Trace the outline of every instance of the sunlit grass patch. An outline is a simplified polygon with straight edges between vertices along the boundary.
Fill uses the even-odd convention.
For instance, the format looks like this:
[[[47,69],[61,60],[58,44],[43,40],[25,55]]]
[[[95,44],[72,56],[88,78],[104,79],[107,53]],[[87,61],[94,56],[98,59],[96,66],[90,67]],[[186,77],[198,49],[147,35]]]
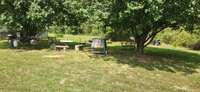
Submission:
[[[182,50],[174,48],[168,48],[148,47],[145,51],[145,55],[141,56],[134,55],[134,48],[127,48],[121,47],[119,43],[111,43],[109,49],[109,56],[103,56],[95,55],[87,51],[80,51],[78,52],[71,49],[65,52],[46,49],[0,49],[0,91],[5,92],[147,92],[151,91],[160,92],[198,92],[200,87],[200,57],[199,52],[194,51]]]

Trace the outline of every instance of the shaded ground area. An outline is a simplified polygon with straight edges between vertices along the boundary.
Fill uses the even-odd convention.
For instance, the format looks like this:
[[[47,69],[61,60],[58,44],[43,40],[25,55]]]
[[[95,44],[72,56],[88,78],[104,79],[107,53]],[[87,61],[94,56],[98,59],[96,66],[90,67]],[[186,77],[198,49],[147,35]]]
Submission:
[[[40,42],[36,45],[34,45],[34,46],[27,43],[22,43],[24,44],[21,43],[20,42],[18,48],[15,49],[19,49],[30,50],[36,50],[49,49],[48,41],[46,40],[43,40],[39,41]],[[0,42],[0,49],[12,49],[10,46],[10,45],[7,40],[3,40],[1,41]]]
[[[28,50],[37,50],[50,49],[50,44],[49,46],[48,40],[40,40],[37,45],[31,45],[28,43],[19,43],[19,46],[16,48],[15,49]],[[12,48],[10,47],[8,41],[4,40],[2,41],[0,41],[0,49],[14,49]],[[61,45],[67,45],[71,48],[68,49],[74,49],[75,45],[80,44],[77,42],[69,42],[71,43],[63,44]]]
[[[145,49],[145,55],[139,55],[141,56],[135,55],[134,48],[123,48],[119,46],[109,48],[111,49],[111,56],[112,56],[117,59],[118,63],[127,64],[128,64],[132,67],[141,67],[152,71],[154,70],[158,70],[170,72],[176,73],[177,72],[183,72],[187,74],[197,73],[196,68],[197,70],[200,66],[200,53],[189,52],[173,49],[161,48],[149,47]]]

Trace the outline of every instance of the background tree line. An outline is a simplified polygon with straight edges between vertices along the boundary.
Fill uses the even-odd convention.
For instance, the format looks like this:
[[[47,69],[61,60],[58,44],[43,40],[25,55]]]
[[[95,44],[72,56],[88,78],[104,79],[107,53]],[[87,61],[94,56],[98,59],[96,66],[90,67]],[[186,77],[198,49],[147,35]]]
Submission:
[[[157,34],[167,28],[177,29],[181,27],[185,30],[191,32],[195,29],[198,29],[200,21],[200,0],[27,0],[1,0],[0,9],[0,21],[1,25],[6,25],[10,30],[15,31],[20,31],[24,32],[26,36],[35,34],[39,31],[50,30],[56,32],[76,34],[86,33],[101,34],[99,33],[108,34],[113,38],[120,39],[124,38],[128,40],[128,37],[133,36],[137,44],[137,53],[144,53],[144,48],[155,38]]]

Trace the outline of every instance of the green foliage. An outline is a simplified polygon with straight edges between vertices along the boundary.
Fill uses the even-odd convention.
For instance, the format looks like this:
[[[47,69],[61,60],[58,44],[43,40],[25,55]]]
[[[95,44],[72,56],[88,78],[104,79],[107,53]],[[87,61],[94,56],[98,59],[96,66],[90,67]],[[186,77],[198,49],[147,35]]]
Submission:
[[[164,29],[166,30],[160,33],[156,36],[156,39],[160,39],[161,41],[167,44],[172,44],[174,41],[176,36],[175,33],[176,33],[174,30],[173,32],[171,28],[166,28],[168,29]]]
[[[56,30],[53,31],[64,33],[76,34],[85,33],[97,34],[106,33],[107,27],[111,27],[115,32],[113,37],[117,37],[128,38],[127,36],[134,36],[138,45],[138,47],[142,47],[142,49],[148,45],[159,32],[168,27],[173,27],[173,28],[181,26],[187,30],[191,30],[200,24],[200,0],[138,0],[27,0],[1,0],[0,7],[0,23],[9,27],[10,29],[15,30],[27,32],[28,35],[37,33],[39,31],[47,30],[51,26],[56,26],[61,27]]]
[[[115,32],[119,33],[119,31],[130,31],[135,38],[137,45],[138,48],[142,50],[139,51],[143,51],[143,48],[147,46],[159,32],[168,27],[176,28],[177,27],[183,26],[187,30],[192,30],[194,27],[194,25],[198,25],[200,22],[200,10],[199,12],[200,5],[200,1],[198,0],[146,0],[114,0],[114,2],[112,6],[111,14],[109,18],[109,24],[115,31]]]
[[[0,23],[4,24],[11,27],[14,30],[33,32],[33,33],[38,31],[45,30],[51,26],[58,26],[60,30],[59,31],[62,33],[78,34],[81,33],[91,33],[95,34],[102,33],[99,31],[103,31],[103,26],[105,25],[104,20],[108,17],[109,13],[108,12],[108,8],[111,3],[111,0],[94,0],[90,1],[86,0],[30,0],[26,1],[22,0],[1,0],[0,6]],[[54,31],[58,32],[58,30]]]
[[[195,43],[190,47],[194,50],[200,50],[200,39]]]
[[[57,26],[50,26],[48,31],[51,33],[60,33],[61,31],[61,27]]]
[[[173,43],[171,43],[175,46],[178,46],[189,47],[194,43],[196,43],[197,39],[197,37],[187,32],[183,31],[175,33],[176,36],[173,38],[175,38]]]
[[[182,29],[177,30],[173,30],[169,28],[168,29],[164,29],[166,30],[162,32],[155,38],[162,40],[160,41],[163,42],[163,43],[172,45],[176,46],[180,46],[189,48],[194,49],[200,49],[199,46],[200,46],[199,44],[200,38],[198,34],[194,34],[193,32],[193,34],[185,31]]]

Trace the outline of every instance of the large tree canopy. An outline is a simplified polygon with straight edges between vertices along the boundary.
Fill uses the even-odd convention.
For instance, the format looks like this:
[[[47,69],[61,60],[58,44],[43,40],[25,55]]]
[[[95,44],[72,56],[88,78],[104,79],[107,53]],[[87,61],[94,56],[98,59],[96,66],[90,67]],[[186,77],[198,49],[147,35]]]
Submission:
[[[38,31],[44,30],[50,26],[53,25],[70,27],[77,31],[92,30],[96,29],[103,30],[105,26],[109,26],[116,32],[125,32],[129,33],[129,36],[134,36],[137,44],[137,52],[143,53],[144,48],[148,45],[159,32],[168,27],[176,28],[181,26],[188,30],[192,30],[194,26],[199,26],[200,20],[200,0],[0,0],[0,23],[8,26],[10,29],[22,31],[27,33],[27,35],[34,34]]]
[[[153,40],[157,33],[168,27],[174,27],[172,28],[180,27],[180,26],[184,27],[188,30],[192,30],[195,25],[199,25],[200,21],[200,0],[114,0],[113,2],[111,14],[109,18],[109,23],[112,28],[116,31],[126,31],[133,35],[134,36],[137,44],[137,50],[139,53],[143,53],[144,48]]]
[[[81,9],[82,5],[76,1],[76,2],[72,0],[1,0],[1,19],[5,25],[12,26],[12,28],[18,28],[19,30],[36,32],[42,30],[43,30],[50,25],[55,24],[60,25],[79,26],[80,24],[80,22],[84,21],[85,17],[83,14],[84,11]]]
[[[16,30],[16,28],[19,30],[36,32],[42,30],[43,30],[51,25],[56,25],[60,26],[62,25],[74,28],[76,30],[80,31],[80,27],[84,28],[85,27],[90,27],[87,25],[93,25],[97,27],[99,27],[95,25],[103,25],[102,19],[104,19],[108,16],[107,12],[108,8],[106,8],[110,3],[112,3],[107,0],[100,0],[102,1],[96,0],[89,0],[91,1],[85,0],[1,0],[0,7],[0,13],[1,17],[0,18],[1,22],[9,26],[13,26],[11,27]]]

